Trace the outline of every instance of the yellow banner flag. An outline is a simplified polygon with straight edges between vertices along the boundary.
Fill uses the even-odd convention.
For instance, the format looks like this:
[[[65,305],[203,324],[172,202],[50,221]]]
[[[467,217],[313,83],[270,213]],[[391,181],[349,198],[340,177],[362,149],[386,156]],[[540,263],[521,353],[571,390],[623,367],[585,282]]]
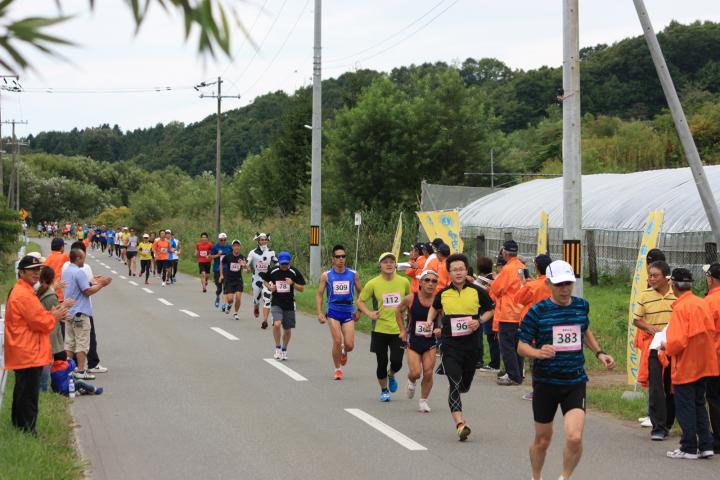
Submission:
[[[647,288],[647,271],[646,258],[648,251],[656,247],[664,216],[664,211],[660,210],[650,211],[647,219],[635,267],[630,298],[628,325],[627,348],[627,376],[628,384],[634,385],[636,382],[640,361],[640,352],[635,346],[635,341],[637,330],[633,324],[634,312],[639,294],[643,290]]]
[[[393,255],[395,255],[396,261],[399,261],[400,255],[402,235],[403,228],[402,219],[402,213],[401,211],[399,218],[394,239],[393,243],[392,250]]]
[[[462,253],[464,245],[462,238],[460,236],[460,222],[457,210],[442,210],[440,211],[416,212],[422,226],[430,240],[440,237],[450,248],[451,254],[458,253]]]
[[[549,231],[548,227],[549,217],[547,213],[543,209],[540,213],[540,225],[538,230],[537,247],[537,255],[545,254],[549,254]]]

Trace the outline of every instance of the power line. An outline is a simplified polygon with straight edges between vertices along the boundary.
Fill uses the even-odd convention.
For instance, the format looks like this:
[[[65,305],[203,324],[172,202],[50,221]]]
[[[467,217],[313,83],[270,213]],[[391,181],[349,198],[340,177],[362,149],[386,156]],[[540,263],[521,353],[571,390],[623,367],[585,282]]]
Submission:
[[[9,91],[19,93],[37,93],[60,94],[122,94],[145,93],[161,93],[165,92],[189,90],[193,89],[193,85],[181,86],[164,86],[142,87],[93,88],[65,87],[21,87],[16,89],[5,85],[0,85],[0,90]]]
[[[237,49],[233,57],[234,59],[240,53],[247,42],[253,31],[261,15],[265,10],[265,8],[269,0],[265,0],[262,6],[259,10],[252,24],[243,39],[243,41]],[[230,61],[223,71],[220,76],[224,76],[228,69],[233,65],[234,61]],[[239,87],[231,80],[229,80],[238,91],[239,91]]]

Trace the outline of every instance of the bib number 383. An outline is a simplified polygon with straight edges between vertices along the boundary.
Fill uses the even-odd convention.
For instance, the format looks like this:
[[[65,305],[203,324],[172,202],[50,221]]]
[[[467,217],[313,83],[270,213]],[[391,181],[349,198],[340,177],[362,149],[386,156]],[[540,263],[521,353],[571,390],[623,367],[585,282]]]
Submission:
[[[449,320],[451,323],[451,333],[453,337],[470,335],[472,332],[470,329],[469,322],[473,317],[468,316],[466,317],[460,317],[450,318]]]
[[[553,344],[555,351],[579,351],[582,347],[582,342],[581,327],[578,325],[572,325],[570,326],[553,326]]]

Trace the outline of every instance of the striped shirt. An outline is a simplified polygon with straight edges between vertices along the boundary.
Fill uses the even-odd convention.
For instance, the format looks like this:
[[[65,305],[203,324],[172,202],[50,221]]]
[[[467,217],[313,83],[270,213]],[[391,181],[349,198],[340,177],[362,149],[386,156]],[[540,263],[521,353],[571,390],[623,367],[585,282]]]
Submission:
[[[633,310],[634,320],[642,320],[653,325],[663,327],[669,323],[672,313],[672,305],[676,299],[671,288],[664,296],[653,288],[649,288],[640,292],[637,301]]]
[[[589,326],[589,303],[581,298],[573,297],[569,306],[560,306],[547,299],[536,304],[529,310],[520,326],[520,341],[539,349],[544,345],[553,345],[556,350],[556,356],[550,359],[534,359],[533,364],[533,382],[563,385],[570,385],[584,383],[588,381],[584,366],[585,361],[583,350],[585,332]]]

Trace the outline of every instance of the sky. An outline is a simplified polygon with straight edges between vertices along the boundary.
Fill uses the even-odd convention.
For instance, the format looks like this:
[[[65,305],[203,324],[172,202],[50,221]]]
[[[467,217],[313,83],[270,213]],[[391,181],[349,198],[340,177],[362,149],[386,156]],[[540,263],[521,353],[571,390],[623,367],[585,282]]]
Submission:
[[[195,35],[185,42],[182,17],[173,11],[165,12],[153,1],[147,19],[137,34],[125,0],[99,0],[92,11],[87,0],[62,0],[63,13],[74,17],[49,31],[78,45],[57,49],[66,61],[23,48],[34,68],[20,75],[24,93],[1,92],[2,120],[25,120],[29,124],[16,126],[18,136],[53,130],[63,131],[109,124],[127,131],[175,121],[192,124],[217,111],[215,100],[200,97],[191,86],[223,76],[222,95],[241,96],[223,100],[223,111],[247,105],[258,95],[281,89],[291,93],[299,87],[311,84],[312,68],[314,0],[220,0],[226,5],[233,5],[258,48],[254,49],[239,30],[233,33],[232,60],[221,54],[216,59],[198,55]],[[530,69],[545,65],[558,66],[562,63],[562,0],[324,0],[322,9],[323,78],[336,77],[345,72],[364,67],[386,72],[395,67],[426,62],[460,62],[467,58],[496,57],[513,68]],[[613,42],[642,33],[632,0],[580,0],[580,47]],[[673,19],[685,24],[699,19],[720,22],[720,0],[644,0],[656,31],[662,30]],[[57,15],[55,0],[15,0],[9,15],[14,19]],[[213,87],[203,90],[209,94],[215,93]]]

